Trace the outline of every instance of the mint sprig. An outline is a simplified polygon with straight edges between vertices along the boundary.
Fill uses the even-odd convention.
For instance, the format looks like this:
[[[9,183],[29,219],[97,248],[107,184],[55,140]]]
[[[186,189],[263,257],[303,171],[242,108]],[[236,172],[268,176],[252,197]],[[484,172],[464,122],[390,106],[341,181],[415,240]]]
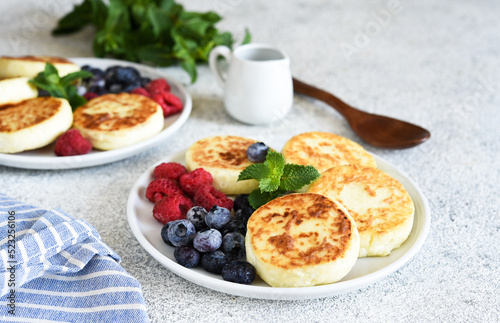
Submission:
[[[197,63],[207,63],[210,51],[216,46],[221,45],[231,47],[235,41],[231,33],[220,31],[215,25],[223,18],[213,11],[203,12],[194,12],[185,10],[184,6],[173,0],[85,0],[79,5],[75,5],[72,11],[60,19],[56,28],[52,31],[52,35],[62,35],[76,32],[88,25],[93,25],[96,31],[93,42],[93,52],[96,57],[110,57],[137,62],[144,62],[159,66],[170,66],[178,63],[189,75],[193,84],[197,78]],[[242,44],[250,43],[251,39],[250,31],[246,30]]]
[[[82,78],[92,77],[93,73],[86,71],[79,71],[68,74],[60,78],[57,68],[50,63],[46,63],[44,71],[39,73],[35,78],[29,81],[29,82],[46,91],[53,97],[64,98],[70,103],[73,111],[78,107],[86,103],[86,99],[79,95],[78,94],[74,82]]]
[[[238,181],[253,179],[259,181],[259,188],[252,191],[249,197],[249,203],[255,209],[265,204],[273,199],[289,192],[298,190],[312,182],[320,176],[319,172],[312,166],[308,165],[286,164],[284,158],[280,153],[273,151],[269,151],[266,157],[266,161],[263,163],[252,164],[246,168],[239,174]]]

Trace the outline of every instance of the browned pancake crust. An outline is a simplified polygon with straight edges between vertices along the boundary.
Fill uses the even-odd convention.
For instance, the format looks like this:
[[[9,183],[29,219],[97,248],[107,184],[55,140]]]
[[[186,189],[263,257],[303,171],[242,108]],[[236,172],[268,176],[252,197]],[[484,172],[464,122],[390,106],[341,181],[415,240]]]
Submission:
[[[204,167],[242,170],[252,164],[247,157],[246,151],[250,145],[256,142],[255,140],[236,136],[218,136],[199,140],[190,148],[193,152],[192,157],[193,162]],[[217,151],[213,149],[215,147]]]
[[[343,256],[350,241],[353,228],[346,214],[330,199],[317,194],[304,193],[287,195],[273,200],[255,211],[249,219],[248,227],[252,245],[256,245],[255,240],[267,240],[268,249],[270,249],[272,256],[268,259],[262,259],[280,268],[289,269],[300,268],[306,266],[316,265],[333,261]],[[329,241],[325,239],[320,241],[317,231],[303,232],[297,235],[291,230],[308,220],[330,223],[328,230],[333,239]],[[332,220],[332,212],[337,213],[336,217]],[[276,209],[281,209],[286,212],[276,212]],[[317,222],[314,226],[321,226]]]
[[[14,57],[6,56],[2,56],[3,59],[22,60],[26,61],[41,62],[47,62],[55,64],[55,63],[62,64],[75,64],[68,60],[60,57],[40,56],[34,56],[26,55],[28,56]]]
[[[53,117],[57,113],[59,112],[62,106],[61,101],[52,97],[41,97],[23,101],[14,105],[9,105],[0,107],[0,132],[14,132],[33,126]]]
[[[78,108],[74,113],[74,127],[83,128],[91,130],[110,131],[114,131],[124,129],[131,128],[146,121],[157,112],[158,107],[158,103],[151,99],[141,95],[126,93],[121,93],[117,94],[109,94],[98,97],[91,100],[86,104]],[[126,112],[125,116],[122,112]]]

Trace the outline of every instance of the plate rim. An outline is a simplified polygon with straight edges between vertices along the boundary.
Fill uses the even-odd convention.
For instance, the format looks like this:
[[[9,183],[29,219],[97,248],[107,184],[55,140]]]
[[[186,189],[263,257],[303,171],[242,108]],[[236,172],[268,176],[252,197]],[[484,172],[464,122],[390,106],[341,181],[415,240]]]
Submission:
[[[107,66],[116,65],[122,65],[131,66],[143,70],[148,70],[151,74],[155,74],[164,78],[177,90],[185,97],[184,108],[175,121],[160,132],[152,137],[131,145],[112,150],[104,151],[100,151],[96,153],[76,156],[26,156],[14,154],[0,153],[0,165],[5,166],[24,169],[51,170],[71,169],[89,167],[106,164],[125,159],[142,152],[152,147],[160,141],[169,137],[182,127],[188,119],[192,111],[192,97],[185,87],[178,81],[150,66],[122,60],[107,58],[85,57],[72,57],[67,59],[81,66],[86,64],[90,65],[98,63],[103,63]]]
[[[321,298],[333,296],[362,288],[374,283],[379,280],[398,270],[410,261],[422,247],[430,231],[430,208],[426,198],[416,183],[403,172],[384,159],[370,152],[375,159],[377,163],[390,168],[405,179],[415,192],[422,206],[422,215],[420,215],[422,222],[421,228],[413,244],[406,252],[393,262],[371,273],[345,281],[324,285],[305,287],[295,287],[289,288],[245,285],[233,283],[218,279],[187,269],[164,255],[150,243],[139,228],[139,219],[135,216],[134,205],[138,190],[144,177],[150,177],[155,166],[162,162],[174,160],[187,150],[181,150],[168,155],[154,163],[141,174],[131,189],[127,202],[127,220],[132,233],[143,249],[147,252],[162,265],[175,274],[200,286],[228,294],[245,297],[260,299],[285,300],[300,300]]]

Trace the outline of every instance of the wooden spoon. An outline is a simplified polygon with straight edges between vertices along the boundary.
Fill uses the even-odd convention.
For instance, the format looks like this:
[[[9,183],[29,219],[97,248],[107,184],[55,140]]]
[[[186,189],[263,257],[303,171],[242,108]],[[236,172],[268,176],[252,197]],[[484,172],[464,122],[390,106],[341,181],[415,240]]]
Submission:
[[[344,102],[330,93],[293,78],[293,82],[294,92],[299,93],[315,98],[324,102],[331,106],[344,116],[354,131],[364,140],[373,146],[385,148],[398,149],[414,147],[430,138],[430,132],[419,126],[407,122],[384,116],[364,112],[349,105]]]

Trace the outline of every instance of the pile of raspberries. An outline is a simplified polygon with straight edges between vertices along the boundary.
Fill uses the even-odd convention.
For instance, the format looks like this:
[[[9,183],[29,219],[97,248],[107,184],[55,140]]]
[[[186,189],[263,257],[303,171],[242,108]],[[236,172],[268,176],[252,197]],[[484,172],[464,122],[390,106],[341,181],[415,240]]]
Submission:
[[[130,93],[142,95],[150,98],[157,102],[162,107],[164,118],[182,111],[183,107],[183,103],[177,96],[170,92],[171,89],[169,83],[164,79],[155,79],[150,82],[143,87],[139,87],[131,91]]]
[[[226,208],[230,211],[233,207],[233,201],[224,194],[216,189],[212,186],[213,178],[211,174],[202,168],[198,168],[190,172],[181,164],[173,162],[163,163],[155,167],[154,172],[154,180],[149,183],[146,192],[146,198],[155,204],[153,210],[153,217],[163,224],[176,220],[186,218],[186,213],[194,206],[200,206],[209,211],[215,205]]]

